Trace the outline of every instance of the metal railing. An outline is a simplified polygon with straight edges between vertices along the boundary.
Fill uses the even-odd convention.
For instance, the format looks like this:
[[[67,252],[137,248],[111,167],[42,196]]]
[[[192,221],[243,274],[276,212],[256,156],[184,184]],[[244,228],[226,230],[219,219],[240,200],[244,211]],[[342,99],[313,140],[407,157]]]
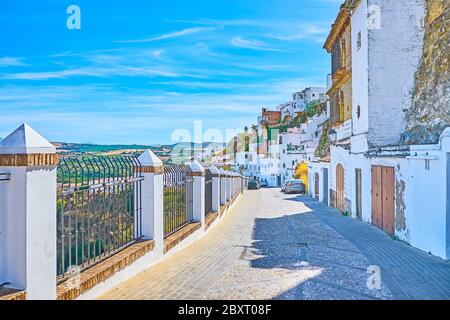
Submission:
[[[213,176],[209,169],[206,170],[205,179],[205,215],[206,215],[210,214],[213,210],[212,209],[212,200],[213,186],[212,181],[213,183]]]
[[[165,166],[163,178],[164,182],[164,212],[163,216],[164,224],[164,236],[167,237],[191,222],[193,219],[193,177],[190,175],[191,171],[187,166],[177,166]]]
[[[81,271],[94,265],[131,244],[141,236],[141,183],[143,179],[138,158],[126,156],[97,157],[84,155],[73,157],[61,157],[57,172],[57,272],[59,282],[64,281],[71,273]]]

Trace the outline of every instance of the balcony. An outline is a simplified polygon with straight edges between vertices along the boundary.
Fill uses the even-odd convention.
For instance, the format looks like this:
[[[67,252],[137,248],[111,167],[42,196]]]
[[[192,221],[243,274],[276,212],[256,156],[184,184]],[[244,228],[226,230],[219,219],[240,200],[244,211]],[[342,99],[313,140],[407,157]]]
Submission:
[[[338,141],[343,140],[347,138],[351,137],[352,133],[352,119],[349,119],[334,128],[337,134],[337,139]]]

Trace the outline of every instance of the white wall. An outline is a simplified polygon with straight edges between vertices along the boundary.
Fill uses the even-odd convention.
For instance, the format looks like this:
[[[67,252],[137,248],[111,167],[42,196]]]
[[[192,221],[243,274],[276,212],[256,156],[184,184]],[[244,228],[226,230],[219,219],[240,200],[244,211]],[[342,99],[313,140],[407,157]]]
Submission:
[[[329,167],[330,167],[329,163],[321,162],[316,161],[318,162],[310,162],[309,167],[308,165],[309,171],[308,175],[309,173],[310,178],[309,183],[310,188],[309,189],[309,193],[312,197],[316,197],[315,188],[315,174],[318,173],[319,175],[319,200],[320,202],[324,202],[325,197],[328,197],[328,202],[329,200],[329,190],[327,190],[327,194],[325,195],[323,191],[324,189],[324,169],[328,169],[328,172],[330,173]],[[328,186],[330,185],[329,180],[329,175],[328,176]]]
[[[405,116],[404,109],[408,109],[411,105],[415,76],[422,56],[424,31],[422,25],[425,12],[425,5],[424,0],[395,1],[389,0],[368,0],[369,6],[375,6],[380,9],[381,15],[380,28],[371,28],[368,33],[369,83],[369,145],[378,146],[397,144],[401,135],[405,130]]]
[[[362,168],[362,215],[363,221],[371,223],[371,167],[375,165],[393,167],[395,172],[395,196],[394,200],[395,216],[395,235],[413,246],[442,258],[450,259],[450,255],[447,251],[448,234],[447,193],[447,155],[450,151],[450,129],[446,129],[442,135],[440,144],[434,145],[411,146],[411,156],[406,158],[396,157],[382,157],[366,158],[363,154],[358,155],[352,154],[349,159],[343,149],[333,148],[330,179],[330,185],[335,191],[335,168],[339,160],[344,163],[346,196],[352,201],[352,215],[355,216],[356,208],[355,168]],[[401,229],[402,211],[403,211],[406,227]],[[425,164],[425,159],[429,159],[430,167],[426,171]],[[404,182],[405,189],[400,188]]]
[[[367,132],[369,127],[368,118],[368,44],[367,13],[367,0],[359,2],[361,3],[354,12],[351,18],[352,64],[352,108],[353,130],[353,134],[356,135]],[[358,50],[357,41],[359,32],[361,35],[361,46]],[[358,106],[360,107],[360,117],[358,118],[357,114]]]

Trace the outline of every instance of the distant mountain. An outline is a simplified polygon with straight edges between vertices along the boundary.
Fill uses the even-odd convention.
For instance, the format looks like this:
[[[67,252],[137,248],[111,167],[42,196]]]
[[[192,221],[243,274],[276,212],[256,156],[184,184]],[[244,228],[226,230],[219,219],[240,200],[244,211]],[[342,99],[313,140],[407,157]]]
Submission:
[[[135,150],[137,151],[141,150],[150,149],[159,155],[168,155],[172,151],[175,146],[178,148],[195,150],[199,150],[203,149],[212,144],[218,148],[225,146],[225,144],[209,143],[190,143],[186,142],[175,144],[159,145],[134,145],[136,144],[128,145],[102,145],[90,143],[77,143],[55,142],[51,142],[57,148],[58,152],[65,153],[106,153],[117,152],[121,151],[128,152]]]

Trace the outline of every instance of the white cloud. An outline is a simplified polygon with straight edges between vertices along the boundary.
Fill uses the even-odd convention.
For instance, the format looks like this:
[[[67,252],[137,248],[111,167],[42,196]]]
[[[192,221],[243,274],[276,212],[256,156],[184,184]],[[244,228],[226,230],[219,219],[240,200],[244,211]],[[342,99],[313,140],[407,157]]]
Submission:
[[[299,25],[298,28],[299,29],[297,32],[288,34],[269,34],[264,36],[275,39],[283,41],[294,41],[308,39],[316,40],[321,39],[330,31],[326,28],[322,28],[317,25]]]
[[[231,38],[231,44],[236,47],[245,48],[260,51],[278,51],[278,52],[283,51],[275,48],[268,47],[267,44],[261,41],[252,39],[245,39],[239,36],[238,36]]]
[[[24,58],[12,57],[3,57],[1,58],[0,59],[0,67],[15,66],[26,66],[28,65],[23,62]]]
[[[203,32],[216,30],[219,28],[211,27],[196,27],[192,28],[189,28],[164,34],[152,38],[136,40],[132,40],[118,41],[121,43],[141,43],[150,42],[168,39],[175,38],[198,33]]]

